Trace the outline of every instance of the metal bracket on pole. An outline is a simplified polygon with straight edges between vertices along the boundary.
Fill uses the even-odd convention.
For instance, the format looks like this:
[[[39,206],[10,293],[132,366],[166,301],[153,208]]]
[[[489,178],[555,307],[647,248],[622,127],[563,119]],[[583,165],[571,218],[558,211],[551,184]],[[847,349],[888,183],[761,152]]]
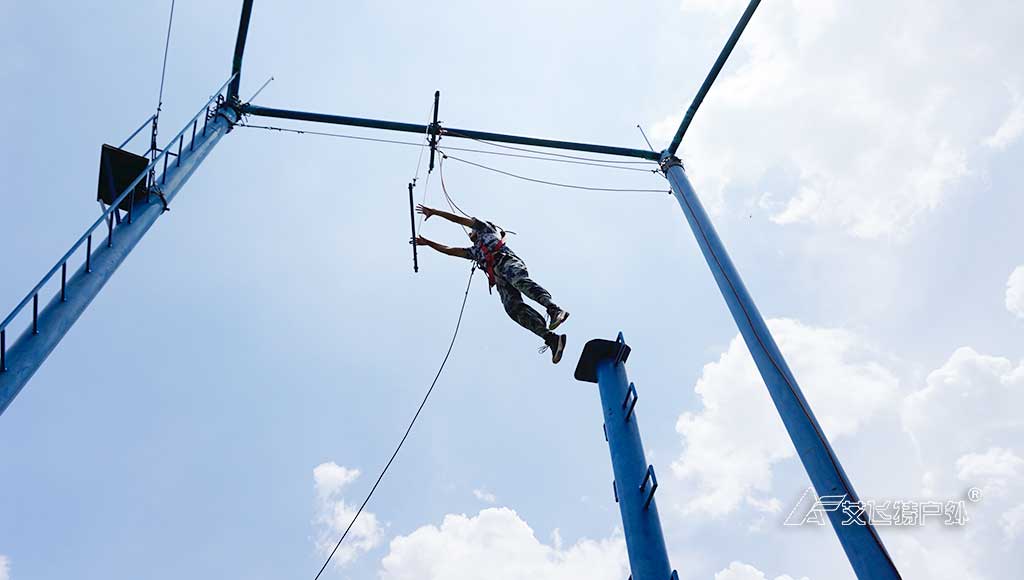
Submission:
[[[415,220],[414,211],[413,184],[411,181],[408,185],[411,234],[410,244],[412,245],[414,268],[414,272],[418,274],[418,263],[416,239]]]
[[[429,127],[430,141],[430,153],[428,171],[432,171],[435,164],[435,155],[440,133],[440,128],[438,122],[439,98],[440,92],[435,90],[432,122]]]
[[[644,508],[648,509],[653,498],[658,485],[657,479],[654,470],[653,465],[649,465],[644,478],[638,489],[643,493],[649,480],[650,480],[652,484],[651,489],[645,501]]]
[[[638,400],[637,392],[634,384],[631,382],[625,398],[622,404],[622,408],[625,409],[629,403],[629,406],[625,416],[625,421],[628,422],[633,413],[635,407]],[[630,400],[632,401],[630,405]]]

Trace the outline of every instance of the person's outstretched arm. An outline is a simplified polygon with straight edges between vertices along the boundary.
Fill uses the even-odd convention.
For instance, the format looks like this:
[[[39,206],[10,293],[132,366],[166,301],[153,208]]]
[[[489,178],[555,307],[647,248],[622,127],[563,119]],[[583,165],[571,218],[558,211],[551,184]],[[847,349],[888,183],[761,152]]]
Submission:
[[[441,253],[452,256],[467,259],[472,259],[467,248],[454,248],[433,241],[421,236],[417,236],[416,240],[416,245],[423,246],[428,246]]]
[[[425,220],[434,215],[436,215],[454,223],[462,225],[469,228],[473,228],[474,224],[474,219],[460,216],[440,210],[428,207],[421,204],[416,207],[417,212],[423,215]]]

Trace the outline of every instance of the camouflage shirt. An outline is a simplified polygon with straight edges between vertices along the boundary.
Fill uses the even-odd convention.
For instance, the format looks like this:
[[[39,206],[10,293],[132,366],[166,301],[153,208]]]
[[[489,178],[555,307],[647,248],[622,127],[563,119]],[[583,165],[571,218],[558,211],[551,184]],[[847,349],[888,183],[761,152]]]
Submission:
[[[481,246],[487,247],[488,252],[494,252],[502,238],[502,231],[492,223],[474,218],[472,228],[477,237],[477,243],[466,249],[471,259],[475,261],[480,268],[486,271],[486,258]],[[518,256],[505,244],[495,255],[495,263],[503,262],[506,258],[514,258],[518,260]]]

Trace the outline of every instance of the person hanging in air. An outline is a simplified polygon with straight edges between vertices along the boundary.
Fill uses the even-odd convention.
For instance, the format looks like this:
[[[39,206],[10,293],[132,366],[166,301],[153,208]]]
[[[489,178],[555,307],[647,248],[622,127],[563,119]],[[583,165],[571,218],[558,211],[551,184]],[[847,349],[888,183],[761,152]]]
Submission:
[[[510,317],[520,325],[544,340],[542,351],[550,349],[552,353],[552,362],[557,364],[561,359],[566,343],[566,335],[552,332],[569,317],[569,313],[556,305],[552,300],[550,293],[530,278],[525,263],[504,243],[505,232],[491,222],[457,215],[421,205],[415,208],[426,220],[435,215],[471,229],[467,234],[474,245],[464,248],[454,248],[430,240],[420,235],[415,240],[417,245],[428,246],[441,253],[474,261],[479,268],[487,273],[489,286],[496,287],[505,310]],[[523,294],[545,307],[550,321],[546,323],[542,315],[523,301]]]

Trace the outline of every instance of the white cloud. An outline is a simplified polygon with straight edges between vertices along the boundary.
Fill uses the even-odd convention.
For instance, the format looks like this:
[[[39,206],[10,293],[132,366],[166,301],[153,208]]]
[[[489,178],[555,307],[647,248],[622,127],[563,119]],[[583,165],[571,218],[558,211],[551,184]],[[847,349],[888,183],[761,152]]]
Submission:
[[[784,0],[761,5],[727,66],[698,113],[683,143],[684,160],[696,187],[712,209],[720,207],[731,187],[742,188],[748,198],[760,197],[767,175],[791,175],[790,192],[772,183],[780,202],[766,209],[778,224],[811,224],[867,238],[905,235],[920,217],[942,205],[958,183],[975,170],[978,160],[1017,138],[1024,129],[1024,105],[1016,93],[1009,107],[1002,89],[1020,74],[1013,54],[1024,52],[1024,42],[1008,22],[1024,20],[1024,5],[990,6],[944,0],[923,6],[913,0],[867,0],[853,3],[830,0]],[[686,0],[683,9],[710,13],[721,22],[723,39],[747,2]],[[669,110],[653,130],[665,142],[674,133],[685,107]],[[689,93],[677,99],[688,104]]]
[[[479,500],[484,502],[492,504],[496,502],[496,496],[492,493],[482,489],[474,489],[472,492],[474,496]]]
[[[424,525],[408,535],[396,537],[390,544],[389,554],[382,560],[380,580],[476,580],[483,577],[493,580],[576,580],[582,578],[593,580],[623,580],[628,574],[624,539],[619,535],[601,540],[582,539],[566,549],[544,544],[537,539],[532,529],[514,511],[507,508],[488,508],[473,516],[450,514],[445,516],[440,526]]]
[[[4,555],[0,555],[0,580],[10,580],[10,561],[8,557]]]
[[[970,547],[961,537],[952,537],[948,534],[938,535],[931,533],[922,532],[914,535],[904,534],[895,534],[886,536],[886,544],[903,578],[925,578],[929,580],[980,580],[984,577],[978,573],[970,558]],[[929,536],[923,540],[919,537],[923,535]]]
[[[794,449],[742,338],[738,334],[718,361],[706,364],[695,388],[703,407],[697,412],[687,412],[679,417],[675,430],[683,437],[684,451],[672,466],[673,474],[695,487],[676,496],[694,498],[682,508],[720,516],[730,512],[744,503],[762,511],[778,512],[781,506],[777,499],[764,497],[771,489],[773,463],[795,456]],[[832,440],[855,433],[863,423],[883,408],[895,393],[898,382],[891,372],[871,359],[871,353],[861,338],[845,330],[810,327],[791,319],[774,319],[768,323],[826,433]]]
[[[997,447],[992,447],[984,453],[967,453],[956,460],[955,465],[958,480],[982,488],[985,498],[997,497],[1001,498],[1006,497],[1011,487],[1024,479],[1024,460],[1011,450]]]
[[[343,493],[345,487],[356,480],[360,474],[359,470],[346,468],[333,462],[319,464],[313,471],[315,488],[317,496],[315,517],[313,522],[316,529],[316,546],[318,551],[326,556],[333,548],[348,526],[356,512],[357,508],[344,500]],[[376,516],[372,513],[364,510],[353,525],[345,540],[335,554],[332,561],[335,566],[341,567],[355,560],[359,554],[371,550],[382,542],[383,532]]]
[[[1024,405],[1024,365],[1015,366],[1006,358],[983,355],[968,346],[956,350],[942,366],[928,375],[925,387],[906,396],[901,413],[903,428],[915,442],[926,474],[924,494],[950,494],[960,492],[965,485],[979,485],[983,482],[966,483],[957,478],[958,459],[962,459],[964,468],[978,462],[970,454],[982,454],[995,444],[1009,448],[1018,447],[1024,437],[1024,418],[1019,411]]]
[[[929,558],[958,558],[958,569],[967,570],[977,563],[999,563],[1006,557],[1006,552],[998,549],[999,543],[1012,542],[1024,528],[1024,508],[1020,503],[1024,490],[1024,462],[1019,451],[1024,443],[1024,418],[1020,413],[1024,400],[1024,364],[1016,365],[1006,358],[984,355],[967,346],[956,350],[943,365],[928,375],[925,386],[905,398],[901,414],[903,427],[917,446],[923,476],[921,493],[927,496],[955,499],[963,496],[969,488],[977,488],[983,491],[981,502],[967,504],[969,521],[964,531],[966,536],[947,546],[948,538],[936,537],[927,551],[923,546],[910,552],[923,552]]]
[[[1011,95],[1012,107],[1009,113],[1003,122],[993,134],[985,140],[985,144],[994,149],[999,150],[1004,150],[1019,139],[1024,132],[1024,99],[1017,88],[1012,85],[1007,85]]]
[[[1001,516],[1000,525],[1006,538],[1010,541],[1016,540],[1024,531],[1024,502],[1008,510]]]
[[[767,580],[767,576],[764,573],[753,566],[741,562],[733,561],[727,568],[720,571],[714,575],[714,580]],[[794,580],[791,576],[787,575],[776,576],[775,580]],[[808,580],[805,576],[802,580]]]
[[[360,473],[358,469],[350,469],[340,466],[333,462],[319,464],[313,471],[315,485],[318,497],[327,497],[340,492],[344,486],[354,481],[359,477]]]
[[[1020,318],[1024,319],[1024,264],[1015,268],[1007,280],[1005,299],[1005,304],[1008,311]]]

